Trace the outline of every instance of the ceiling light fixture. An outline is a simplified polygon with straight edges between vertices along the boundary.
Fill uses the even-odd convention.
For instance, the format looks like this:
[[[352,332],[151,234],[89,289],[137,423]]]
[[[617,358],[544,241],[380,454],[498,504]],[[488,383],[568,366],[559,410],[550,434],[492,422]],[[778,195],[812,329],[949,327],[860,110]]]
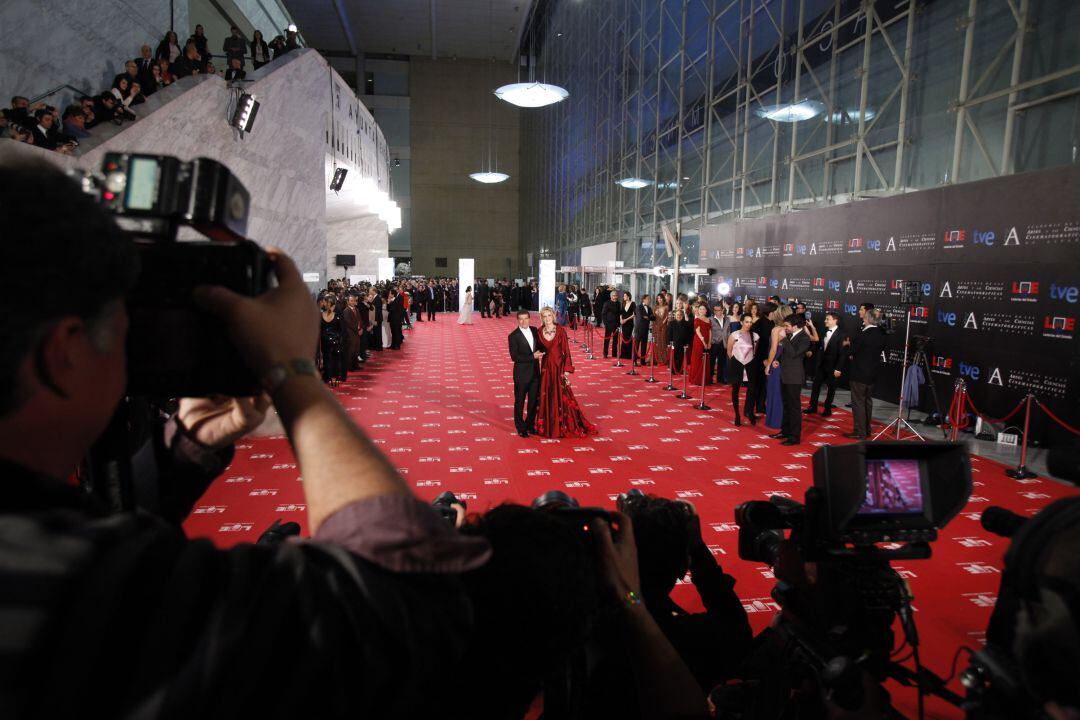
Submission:
[[[531,108],[542,107],[560,102],[569,96],[569,92],[560,86],[538,82],[520,82],[501,86],[494,91],[495,95],[501,99],[518,107]]]
[[[798,122],[811,119],[824,112],[825,106],[820,101],[805,100],[784,104],[763,106],[755,110],[756,114],[763,118],[777,122]]]
[[[486,184],[494,184],[503,182],[509,179],[510,175],[500,172],[474,172],[469,175],[470,178],[478,182]]]
[[[633,177],[628,177],[616,181],[616,184],[624,188],[636,190],[644,188],[652,184],[650,181],[644,179]]]

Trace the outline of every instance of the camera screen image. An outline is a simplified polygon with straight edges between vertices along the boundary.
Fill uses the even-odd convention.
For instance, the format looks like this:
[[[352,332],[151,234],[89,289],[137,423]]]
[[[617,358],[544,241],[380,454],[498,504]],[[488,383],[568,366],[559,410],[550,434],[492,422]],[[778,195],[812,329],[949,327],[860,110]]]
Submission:
[[[919,459],[866,459],[866,496],[857,513],[859,515],[922,515],[924,511],[922,491],[922,473]]]
[[[158,162],[151,158],[132,158],[130,165],[128,185],[126,196],[126,206],[130,209],[149,211],[153,209],[156,200],[160,170]]]

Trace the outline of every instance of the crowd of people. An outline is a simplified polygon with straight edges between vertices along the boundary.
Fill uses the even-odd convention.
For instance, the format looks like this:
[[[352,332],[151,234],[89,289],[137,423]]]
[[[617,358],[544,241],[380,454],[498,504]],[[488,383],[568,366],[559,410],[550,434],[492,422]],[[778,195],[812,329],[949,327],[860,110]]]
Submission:
[[[287,255],[270,252],[276,286],[255,298],[204,285],[192,300],[215,318],[264,391],[256,397],[177,398],[149,413],[115,416],[127,386],[128,299],[139,273],[137,249],[99,205],[57,169],[40,163],[11,166],[0,174],[0,224],[9,234],[0,251],[0,498],[0,650],[0,701],[5,717],[220,717],[225,715],[408,718],[636,717],[645,719],[698,718],[751,706],[710,703],[709,690],[741,676],[755,642],[734,585],[703,539],[700,518],[691,503],[628,491],[610,507],[583,508],[561,491],[471,514],[453,495],[426,504],[323,383],[311,357],[321,323],[301,274]],[[1007,638],[1000,646],[1015,681],[1008,689],[1057,719],[1080,713],[1075,599],[1080,591],[1080,499],[1055,502],[1018,532],[1006,560],[995,619]],[[229,467],[238,441],[262,423],[273,405],[297,464],[280,463],[302,482],[308,539],[282,542],[283,531],[227,548],[184,536],[181,526],[212,481]],[[775,712],[797,702],[800,717],[895,717],[873,662],[855,661],[836,672],[827,655],[820,671],[792,678],[795,696],[764,697]],[[117,431],[123,442],[107,444],[118,466],[129,452],[137,509],[119,513],[110,492],[72,481]],[[831,580],[828,563],[801,564],[797,544],[782,545],[775,573],[786,589],[809,592]],[[433,298],[432,282],[410,280],[379,287],[407,315],[403,296]],[[688,574],[704,611],[687,612],[670,595]],[[786,621],[814,625],[817,603],[785,612]],[[827,647],[833,628],[822,628],[804,648]],[[754,313],[734,312],[744,333],[753,333]],[[833,691],[836,683],[853,677],[858,697]],[[332,307],[353,289],[334,282]],[[782,324],[807,332],[794,312]],[[435,320],[426,301],[417,321]],[[705,314],[677,297],[675,308]],[[864,334],[872,330],[875,313],[867,311]],[[64,292],[39,292],[60,280]],[[555,326],[554,311],[545,314],[544,328]]]
[[[351,286],[347,279],[332,279],[316,298],[321,315],[319,340],[315,355],[325,383],[334,386],[347,379],[347,372],[359,370],[373,352],[379,352],[384,349],[399,350],[405,340],[404,330],[412,328],[413,322],[436,321],[439,313],[458,306],[458,283],[456,279],[440,277],[425,279],[401,279],[379,283],[362,282]]]
[[[803,415],[818,413],[822,388],[827,392],[819,412],[826,417],[831,415],[837,386],[845,376],[851,389],[854,426],[848,437],[861,441],[869,438],[873,387],[879,374],[886,335],[881,326],[881,311],[868,302],[859,306],[860,331],[850,335],[841,328],[840,315],[833,311],[826,312],[820,329],[803,302],[783,302],[775,295],[763,300],[722,297],[711,303],[705,298],[659,291],[655,298],[643,294],[635,304],[631,293],[599,285],[594,291],[591,307],[600,309],[592,318],[603,333],[603,356],[625,359],[636,365],[670,366],[672,374],[684,375],[690,385],[729,384],[735,425],[740,426],[744,418],[755,426],[760,419],[776,433],[770,436],[788,446],[801,443]],[[810,383],[810,406],[801,408],[801,392]]]
[[[153,50],[149,44],[142,45],[139,56],[124,62],[124,70],[114,77],[110,87],[97,94],[78,98],[61,110],[43,101],[31,103],[27,97],[16,95],[11,100],[11,105],[0,113],[0,136],[71,155],[81,140],[92,136],[92,128],[109,123],[120,124],[138,119],[138,106],[157,91],[184,77],[218,73],[203,26],[197,24],[192,34],[182,46],[175,31],[168,31]],[[297,32],[291,28],[267,43],[256,29],[251,39],[245,38],[238,27],[234,26],[221,47],[225,63],[222,75],[228,82],[246,79],[246,63],[250,59],[254,70],[274,59],[300,47]]]

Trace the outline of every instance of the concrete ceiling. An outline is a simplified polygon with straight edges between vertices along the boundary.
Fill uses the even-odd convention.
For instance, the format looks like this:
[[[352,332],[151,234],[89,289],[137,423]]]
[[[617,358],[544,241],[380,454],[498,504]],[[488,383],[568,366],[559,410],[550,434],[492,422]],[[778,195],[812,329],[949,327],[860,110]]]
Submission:
[[[472,58],[496,57],[509,62],[515,58],[522,29],[534,0],[284,0],[307,45],[329,53],[389,53],[407,55]]]

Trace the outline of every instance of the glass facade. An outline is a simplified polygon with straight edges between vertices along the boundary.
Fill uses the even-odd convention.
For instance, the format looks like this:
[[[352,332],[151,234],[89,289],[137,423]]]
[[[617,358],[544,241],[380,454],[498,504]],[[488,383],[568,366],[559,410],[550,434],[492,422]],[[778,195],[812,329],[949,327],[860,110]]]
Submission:
[[[555,258],[560,265],[578,265],[582,246],[617,241],[619,260],[638,268],[672,264],[659,235],[661,225],[679,222],[689,257],[701,226],[1080,162],[1080,4],[1074,0],[620,0],[553,0],[542,4],[525,40],[536,79],[565,86],[571,97],[551,107],[522,111],[520,230],[523,254]],[[628,189],[616,183],[630,179],[645,180],[644,188]]]

